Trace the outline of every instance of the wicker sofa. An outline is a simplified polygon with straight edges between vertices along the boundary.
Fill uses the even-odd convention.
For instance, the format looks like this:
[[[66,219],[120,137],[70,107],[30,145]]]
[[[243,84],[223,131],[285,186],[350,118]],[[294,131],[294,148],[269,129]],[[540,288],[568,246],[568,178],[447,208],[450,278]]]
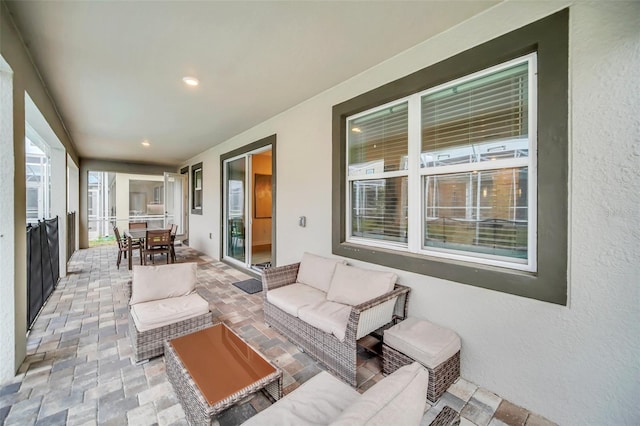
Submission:
[[[245,426],[327,425],[338,426],[365,425],[386,425],[417,426],[422,423],[425,406],[428,378],[426,370],[417,362],[397,370],[361,394],[329,373],[324,371],[309,380],[283,398],[245,422]],[[449,426],[459,424],[460,416],[448,406],[442,409],[429,426]]]
[[[343,260],[331,259],[305,253],[300,263],[266,269],[263,274],[263,286],[265,322],[285,336],[309,355],[351,386],[356,386],[357,340],[378,329],[393,325],[395,321],[406,317],[409,288],[395,283],[397,276],[392,273],[366,270],[347,265]]]
[[[129,300],[128,323],[135,363],[163,354],[165,341],[212,326],[213,317],[207,301],[198,295],[195,291],[197,263],[181,263],[155,266],[134,266],[132,280],[128,284]]]

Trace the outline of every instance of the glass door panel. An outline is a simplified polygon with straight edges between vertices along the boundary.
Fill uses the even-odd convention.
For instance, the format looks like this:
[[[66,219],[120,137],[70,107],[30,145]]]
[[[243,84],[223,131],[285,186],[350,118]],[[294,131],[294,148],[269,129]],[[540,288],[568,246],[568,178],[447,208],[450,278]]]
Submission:
[[[237,159],[226,162],[226,168],[225,172],[226,176],[226,225],[226,256],[234,259],[242,263],[246,263],[246,225],[245,221],[246,211],[246,172],[247,166],[246,157],[242,157]]]

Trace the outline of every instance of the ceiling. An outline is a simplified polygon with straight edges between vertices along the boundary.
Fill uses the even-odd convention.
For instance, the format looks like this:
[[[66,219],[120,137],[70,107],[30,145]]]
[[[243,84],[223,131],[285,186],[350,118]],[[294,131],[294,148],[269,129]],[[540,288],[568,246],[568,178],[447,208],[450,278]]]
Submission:
[[[68,129],[80,157],[166,164],[177,164],[449,28],[494,5],[499,1],[253,1],[8,1],[7,5]],[[183,76],[196,76],[200,81],[199,87],[188,87],[182,81]],[[140,144],[147,139],[151,144],[147,149]]]

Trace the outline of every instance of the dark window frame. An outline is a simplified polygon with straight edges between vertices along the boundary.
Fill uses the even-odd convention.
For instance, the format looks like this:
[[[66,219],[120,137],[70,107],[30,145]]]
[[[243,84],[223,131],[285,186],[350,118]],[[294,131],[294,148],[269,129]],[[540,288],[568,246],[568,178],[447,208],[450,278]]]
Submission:
[[[333,182],[332,211],[332,252],[337,255],[470,285],[563,305],[567,304],[568,155],[568,32],[569,10],[565,9],[550,16],[475,47],[421,70],[334,106],[332,129],[333,152],[332,165]],[[417,254],[355,244],[346,242],[346,118],[352,115],[519,57],[534,52],[538,53],[537,170],[537,272],[532,273],[466,262],[455,261]]]
[[[191,213],[201,215],[203,214],[203,195],[201,198],[201,204],[198,208],[195,204],[195,191],[196,193],[195,182],[196,182],[195,175],[196,171],[200,170],[202,186],[199,190],[203,191],[204,181],[203,176],[204,178],[203,171],[203,163],[201,162],[191,166]],[[203,193],[202,191],[201,196]]]
[[[224,198],[225,190],[224,165],[226,160],[254,151],[267,146],[271,145],[272,157],[272,224],[271,231],[272,238],[271,242],[272,246],[271,261],[272,265],[277,265],[276,258],[276,247],[277,239],[276,224],[277,196],[276,198],[277,186],[277,134],[272,134],[249,144],[220,155],[220,189],[221,199]],[[223,254],[225,253],[224,249],[225,217],[225,203],[223,200],[220,204],[220,231],[219,250],[221,261],[233,267],[238,267],[235,263],[231,262],[224,258]],[[257,278],[261,275],[250,269],[246,269],[242,268],[242,270]]]

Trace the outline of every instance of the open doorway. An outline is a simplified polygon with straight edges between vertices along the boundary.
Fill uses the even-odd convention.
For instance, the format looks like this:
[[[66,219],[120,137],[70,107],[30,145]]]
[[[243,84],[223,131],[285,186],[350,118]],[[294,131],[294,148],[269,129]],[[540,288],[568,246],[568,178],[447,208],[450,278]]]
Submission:
[[[177,240],[184,238],[187,226],[186,222],[187,214],[187,175],[168,173],[161,175],[149,175],[114,172],[88,171],[88,182],[87,207],[89,246],[116,243],[112,227],[117,226],[121,232],[129,228],[131,223],[143,223],[147,229],[165,229],[177,224]]]
[[[222,217],[222,259],[233,265],[259,272],[273,264],[275,251],[274,240],[275,186],[274,165],[275,135],[222,156],[222,178],[224,199]]]

